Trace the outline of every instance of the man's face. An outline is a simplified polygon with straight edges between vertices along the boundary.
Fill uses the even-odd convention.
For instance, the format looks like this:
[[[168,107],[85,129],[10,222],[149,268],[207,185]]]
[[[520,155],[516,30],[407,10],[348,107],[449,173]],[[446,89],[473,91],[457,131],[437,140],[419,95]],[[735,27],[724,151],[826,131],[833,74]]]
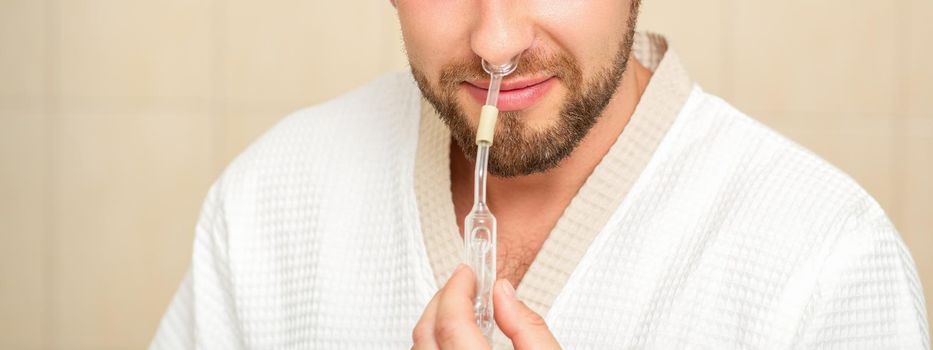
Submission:
[[[506,63],[513,56],[520,55],[518,69],[503,81],[499,102],[500,113],[488,170],[498,176],[520,176],[551,169],[570,154],[587,133],[615,93],[625,69],[631,47],[639,0],[395,0],[411,69],[425,98],[436,108],[467,157],[475,158],[474,137],[480,111],[485,99],[489,76],[481,67],[482,57],[494,64]]]

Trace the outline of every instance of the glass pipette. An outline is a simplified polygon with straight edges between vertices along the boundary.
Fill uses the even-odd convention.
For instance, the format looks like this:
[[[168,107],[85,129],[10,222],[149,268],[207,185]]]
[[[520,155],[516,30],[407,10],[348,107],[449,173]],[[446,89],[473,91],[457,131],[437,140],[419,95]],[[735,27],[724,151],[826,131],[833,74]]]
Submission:
[[[516,70],[518,57],[504,65],[490,65],[484,59],[482,63],[483,69],[491,75],[486,102],[482,108],[476,136],[477,151],[474,184],[474,204],[464,223],[465,260],[476,274],[476,296],[474,302],[474,312],[476,323],[490,344],[495,325],[493,314],[492,289],[496,279],[496,220],[486,203],[486,191],[487,169],[490,145],[492,145],[498,112],[497,105],[502,78]]]

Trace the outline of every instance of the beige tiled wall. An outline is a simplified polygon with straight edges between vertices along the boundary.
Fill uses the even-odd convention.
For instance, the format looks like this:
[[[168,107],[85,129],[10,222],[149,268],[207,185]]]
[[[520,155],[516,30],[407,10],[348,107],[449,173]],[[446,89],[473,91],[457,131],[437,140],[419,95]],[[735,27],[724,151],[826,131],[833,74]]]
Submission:
[[[207,188],[229,160],[278,119],[296,109],[329,99],[388,71],[406,68],[394,13],[386,1],[322,1],[170,0],[157,2],[132,0],[1,0],[0,5],[0,348],[119,349],[145,347],[189,262],[194,222]],[[666,33],[696,79],[707,89],[822,155],[854,177],[885,206],[912,251],[927,289],[927,300],[933,300],[933,69],[933,23],[926,17],[933,12],[933,2],[921,0],[878,2],[833,0],[780,2],[719,0],[697,2],[645,0],[640,28]]]

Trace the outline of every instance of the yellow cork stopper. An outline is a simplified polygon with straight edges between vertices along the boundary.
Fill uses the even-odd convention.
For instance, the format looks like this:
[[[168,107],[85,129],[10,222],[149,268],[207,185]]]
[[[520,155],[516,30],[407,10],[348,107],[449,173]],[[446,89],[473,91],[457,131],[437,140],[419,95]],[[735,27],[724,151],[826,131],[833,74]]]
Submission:
[[[495,106],[485,105],[482,108],[476,135],[476,140],[477,144],[484,141],[489,143],[491,145],[493,142],[494,134],[499,110]]]

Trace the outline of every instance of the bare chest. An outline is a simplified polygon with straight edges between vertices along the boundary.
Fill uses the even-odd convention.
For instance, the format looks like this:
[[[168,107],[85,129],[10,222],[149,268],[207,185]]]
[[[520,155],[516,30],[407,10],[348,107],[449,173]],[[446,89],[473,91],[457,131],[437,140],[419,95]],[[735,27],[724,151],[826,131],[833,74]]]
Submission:
[[[517,229],[510,230],[506,229],[500,229],[499,234],[497,248],[497,278],[504,278],[509,280],[513,286],[517,286],[532,265],[537,255],[544,243],[550,231],[533,231]]]

